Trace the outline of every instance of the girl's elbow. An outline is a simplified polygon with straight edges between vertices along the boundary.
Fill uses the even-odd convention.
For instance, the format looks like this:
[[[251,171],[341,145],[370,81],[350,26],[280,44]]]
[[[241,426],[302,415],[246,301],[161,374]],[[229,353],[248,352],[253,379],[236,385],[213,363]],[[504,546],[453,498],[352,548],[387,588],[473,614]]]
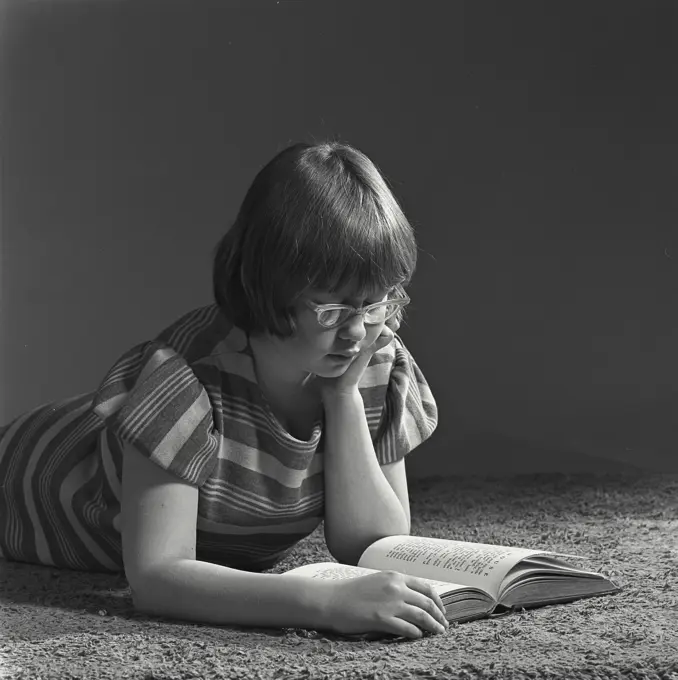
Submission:
[[[328,544],[328,550],[332,556],[338,563],[349,566],[357,566],[364,549],[355,546],[345,545]]]

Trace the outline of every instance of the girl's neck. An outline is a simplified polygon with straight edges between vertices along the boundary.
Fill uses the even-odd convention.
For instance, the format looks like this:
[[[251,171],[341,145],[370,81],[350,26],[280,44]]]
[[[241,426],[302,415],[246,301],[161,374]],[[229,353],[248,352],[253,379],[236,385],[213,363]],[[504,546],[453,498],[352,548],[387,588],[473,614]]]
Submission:
[[[265,392],[276,398],[303,398],[310,395],[313,391],[313,381],[305,385],[304,381],[309,372],[300,370],[290,364],[280,351],[279,347],[265,337],[255,336],[249,336],[249,341],[254,360],[254,368],[256,377],[259,384]]]

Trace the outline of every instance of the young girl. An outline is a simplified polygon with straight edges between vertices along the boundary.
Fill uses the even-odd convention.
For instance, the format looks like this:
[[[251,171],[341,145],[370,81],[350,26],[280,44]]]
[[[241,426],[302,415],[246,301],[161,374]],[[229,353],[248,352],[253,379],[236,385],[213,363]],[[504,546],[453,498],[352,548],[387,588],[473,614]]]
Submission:
[[[415,269],[417,249],[412,229],[375,165],[360,151],[339,142],[293,145],[277,155],[256,175],[234,223],[217,246],[213,272],[214,304],[187,313],[152,340],[133,347],[113,365],[97,391],[35,408],[0,430],[0,548],[5,559],[73,569],[125,572],[137,609],[150,614],[218,624],[314,628],[349,634],[383,632],[412,637],[445,629],[441,599],[423,581],[392,571],[341,582],[267,572],[323,521],[328,550],[339,562],[355,564],[365,548],[380,537],[410,533],[410,513],[404,457],[435,430],[438,412],[425,378],[395,332],[409,298],[403,292]]]

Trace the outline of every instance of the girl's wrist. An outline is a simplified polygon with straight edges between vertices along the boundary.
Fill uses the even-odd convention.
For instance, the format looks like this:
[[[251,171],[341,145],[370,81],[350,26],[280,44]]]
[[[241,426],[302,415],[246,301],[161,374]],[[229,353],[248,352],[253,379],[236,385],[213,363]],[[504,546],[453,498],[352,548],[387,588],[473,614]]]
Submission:
[[[329,408],[335,407],[343,402],[348,402],[350,403],[357,399],[363,400],[357,385],[348,388],[343,388],[339,389],[333,388],[324,388],[321,392],[322,401],[325,406]]]

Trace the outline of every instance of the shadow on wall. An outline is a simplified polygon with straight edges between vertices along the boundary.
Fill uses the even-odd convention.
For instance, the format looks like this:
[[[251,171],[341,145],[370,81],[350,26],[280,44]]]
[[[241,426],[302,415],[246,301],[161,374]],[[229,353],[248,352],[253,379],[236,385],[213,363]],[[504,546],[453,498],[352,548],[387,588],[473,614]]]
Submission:
[[[600,443],[593,440],[586,442],[578,442],[578,446],[555,447],[547,441],[541,442],[513,437],[494,432],[466,429],[444,445],[434,437],[407,456],[407,469],[409,478],[442,477],[456,475],[475,475],[501,477],[522,474],[549,473],[578,474],[608,474],[643,475],[645,470],[631,462],[634,457],[638,460],[638,450],[621,452],[616,448],[607,458],[591,451],[601,451]],[[658,464],[647,463],[646,468],[665,471],[668,463],[664,460]],[[604,437],[605,446],[609,447],[609,438]]]
[[[418,478],[459,474],[503,476],[515,474],[545,473],[642,474],[647,472],[678,473],[678,458],[674,444],[678,439],[678,400],[667,396],[648,400],[644,403],[617,407],[613,412],[578,413],[569,415],[535,416],[535,424],[528,437],[490,430],[482,424],[459,418],[458,422],[444,423],[439,437],[434,436],[408,458],[408,474]]]
[[[559,423],[559,430],[552,435],[557,441],[561,441],[564,447],[588,456],[616,460],[619,466],[637,465],[646,470],[658,472],[678,472],[678,456],[675,449],[678,438],[678,422],[675,417],[678,412],[678,399],[666,397],[628,406],[617,406],[612,413],[601,410],[597,413],[580,415],[570,423],[564,417]],[[577,433],[572,435],[567,432]]]

